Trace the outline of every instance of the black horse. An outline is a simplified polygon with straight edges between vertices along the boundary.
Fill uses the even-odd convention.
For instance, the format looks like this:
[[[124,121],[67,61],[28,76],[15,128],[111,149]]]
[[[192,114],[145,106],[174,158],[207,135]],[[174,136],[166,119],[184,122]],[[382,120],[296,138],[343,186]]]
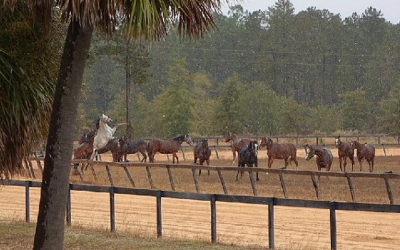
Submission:
[[[258,160],[257,156],[258,150],[258,146],[257,141],[251,141],[248,145],[244,145],[240,148],[239,152],[238,163],[238,167],[242,167],[244,168],[246,164],[249,167],[253,167],[253,163],[257,168],[258,166]],[[258,171],[256,174],[256,180],[259,181]],[[236,181],[238,178],[239,172],[238,170],[236,177]],[[243,171],[240,171],[241,172],[241,176],[243,175]]]

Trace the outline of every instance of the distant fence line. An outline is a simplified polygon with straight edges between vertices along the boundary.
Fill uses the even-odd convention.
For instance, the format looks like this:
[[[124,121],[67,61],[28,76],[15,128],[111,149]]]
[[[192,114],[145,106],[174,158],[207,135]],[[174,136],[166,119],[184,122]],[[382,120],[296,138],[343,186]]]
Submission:
[[[110,186],[98,186],[75,184],[70,183],[66,211],[66,222],[69,227],[71,224],[71,190],[109,193],[110,197],[110,231],[115,232],[115,194],[121,194],[151,196],[156,197],[156,210],[157,232],[157,237],[162,237],[162,198],[166,197],[168,198],[210,201],[211,219],[211,223],[210,227],[211,233],[211,242],[216,243],[217,239],[216,202],[229,202],[255,204],[267,205],[268,217],[268,244],[270,249],[275,248],[274,225],[274,206],[283,206],[307,208],[329,209],[330,213],[330,235],[331,249],[337,250],[337,241],[336,210],[360,211],[379,212],[400,213],[400,205],[368,203],[356,203],[294,199],[267,197],[260,197],[236,195],[216,194],[205,194],[182,192],[160,190],[131,188]],[[41,182],[34,181],[8,180],[1,183],[4,185],[21,186],[25,187],[25,201],[26,221],[30,222],[29,191],[30,187],[41,187]]]
[[[334,140],[335,136],[327,135],[294,135],[288,136],[270,135],[266,137],[268,137],[275,140],[277,142],[283,141],[285,142],[289,141],[296,145],[296,147],[301,148],[305,142],[310,143],[317,145],[322,145],[335,147]],[[355,140],[359,141],[365,139],[371,139],[366,142],[375,146],[387,145],[388,146],[400,146],[400,135],[384,135],[368,134],[364,135],[340,135],[342,140]],[[203,139],[215,140],[216,144],[210,146],[221,147],[230,147],[225,141],[225,137],[193,137],[192,139],[195,141],[199,141]],[[248,136],[248,138],[259,140],[263,136],[259,135]],[[325,140],[331,140],[331,143],[324,143]],[[247,136],[239,136],[241,137],[245,137]],[[388,139],[389,138],[392,140],[385,140]],[[149,138],[145,140],[150,140]],[[221,146],[221,142],[223,143]]]

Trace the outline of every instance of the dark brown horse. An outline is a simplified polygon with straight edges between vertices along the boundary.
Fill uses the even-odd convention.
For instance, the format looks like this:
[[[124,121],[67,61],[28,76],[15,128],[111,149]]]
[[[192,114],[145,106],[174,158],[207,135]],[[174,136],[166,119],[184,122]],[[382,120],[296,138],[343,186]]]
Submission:
[[[233,156],[233,162],[235,162],[236,156],[236,152],[238,152],[240,148],[244,145],[248,145],[251,141],[251,139],[247,138],[240,138],[235,134],[231,133],[233,132],[228,132],[225,137],[225,142],[229,142],[230,141],[232,142],[231,145]]]
[[[207,139],[203,139],[201,142],[197,143],[195,147],[194,148],[194,161],[195,165],[197,163],[197,159],[199,159],[200,166],[201,164],[202,166],[205,160],[208,166],[210,164],[210,160],[211,150],[209,146],[208,145],[208,141]],[[201,174],[201,169],[199,169],[199,177]],[[210,173],[208,170],[208,175],[210,175]]]
[[[271,138],[265,137],[261,137],[260,145],[260,149],[265,146],[266,146],[267,150],[268,160],[268,168],[271,168],[272,164],[275,159],[284,159],[285,163],[285,167],[281,169],[286,169],[289,163],[289,158],[290,156],[290,161],[294,161],[296,165],[296,170],[298,167],[298,162],[296,158],[296,156],[297,150],[295,145],[290,143],[285,143],[277,144],[279,143],[274,143]]]
[[[252,141],[247,145],[243,145],[240,149],[238,153],[239,157],[238,158],[238,167],[242,167],[244,168],[246,164],[249,167],[253,167],[253,163],[255,167],[258,167],[258,158],[257,156],[258,152],[258,148],[257,141]],[[239,172],[241,172],[241,176],[243,175],[243,171],[237,171],[236,180],[238,180],[238,178]],[[259,176],[257,171],[256,174],[256,180],[259,181]]]
[[[179,160],[177,154],[176,154],[180,148],[181,144],[184,142],[188,143],[191,146],[193,146],[193,143],[189,135],[183,135],[177,137],[173,139],[161,140],[163,139],[154,139],[149,142],[147,146],[147,152],[151,163],[154,163],[154,155],[158,152],[162,154],[172,154],[173,156],[173,165],[175,162],[175,157],[179,165]]]
[[[352,164],[352,171],[354,171],[354,148],[353,148],[351,143],[349,142],[344,142],[340,140],[340,135],[337,137],[335,137],[335,144],[338,149],[339,162],[340,166],[340,170],[346,172],[347,158],[347,156],[350,160]],[[342,166],[342,160],[343,162],[343,169]]]
[[[316,156],[316,162],[318,170],[319,171],[321,171],[321,168],[326,168],[326,171],[329,171],[332,165],[333,160],[333,156],[331,151],[328,148],[319,146],[311,146],[307,144],[305,145],[304,145],[306,152],[306,159],[307,161],[311,159],[315,154]],[[320,176],[318,176],[318,179],[320,179]]]
[[[143,157],[141,161],[142,162],[146,162],[147,160],[147,156],[146,152],[147,148],[147,144],[144,140],[140,139],[131,139],[124,135],[119,140],[119,145],[120,147],[118,153],[118,161],[122,161],[122,156],[124,156],[124,162],[128,162],[127,158],[127,154],[134,154],[139,152],[141,153]]]
[[[360,168],[360,172],[362,172],[362,162],[365,158],[366,159],[369,165],[369,171],[372,172],[373,172],[374,165],[375,149],[371,144],[366,144],[368,143],[363,144],[357,141],[352,141],[351,143],[352,143],[354,148],[357,149],[357,157],[359,162]]]

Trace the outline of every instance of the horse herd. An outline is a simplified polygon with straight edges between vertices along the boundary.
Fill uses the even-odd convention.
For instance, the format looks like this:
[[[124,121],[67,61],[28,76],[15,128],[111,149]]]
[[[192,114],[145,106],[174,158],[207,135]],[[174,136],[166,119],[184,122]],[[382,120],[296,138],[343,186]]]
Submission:
[[[126,123],[119,124],[112,128],[107,124],[112,121],[104,114],[97,120],[95,128],[89,131],[85,131],[82,137],[79,141],[79,147],[74,150],[74,159],[88,159],[92,160],[100,154],[111,151],[113,158],[115,162],[127,161],[127,154],[141,153],[142,157],[141,162],[146,162],[148,155],[150,163],[154,163],[154,157],[156,153],[167,154],[172,154],[173,158],[173,164],[180,161],[177,155],[183,141],[192,146],[194,145],[189,135],[182,135],[169,140],[155,139],[151,140],[147,143],[141,139],[131,139],[124,135],[120,139],[113,137],[117,127]],[[268,159],[268,168],[271,168],[275,159],[283,159],[285,163],[284,169],[293,161],[298,169],[298,162],[296,157],[297,149],[295,145],[290,143],[278,143],[267,137],[262,137],[258,146],[258,141],[248,138],[241,138],[229,131],[225,137],[225,142],[231,142],[231,147],[233,155],[233,163],[236,158],[236,151],[238,154],[238,167],[258,167],[258,160],[257,158],[258,148],[266,147]],[[341,141],[340,136],[335,137],[335,144],[338,150],[340,171],[346,171],[347,158],[351,159],[352,171],[354,171],[354,150],[357,149],[357,157],[360,167],[360,171],[362,171],[362,163],[365,158],[369,165],[369,171],[373,172],[375,152],[375,148],[371,145],[366,143],[363,144],[357,141]],[[319,171],[324,167],[328,172],[332,166],[333,158],[332,152],[328,148],[321,146],[314,146],[305,144],[306,160],[310,160],[314,156],[316,156],[316,163]],[[205,161],[209,166],[210,162],[211,150],[206,139],[202,139],[194,148],[194,162],[196,165],[198,159],[201,166]],[[238,180],[239,170],[236,176],[236,180]],[[256,179],[259,180],[258,173],[256,173]],[[198,173],[201,175],[201,168]],[[244,171],[240,171],[242,176]]]

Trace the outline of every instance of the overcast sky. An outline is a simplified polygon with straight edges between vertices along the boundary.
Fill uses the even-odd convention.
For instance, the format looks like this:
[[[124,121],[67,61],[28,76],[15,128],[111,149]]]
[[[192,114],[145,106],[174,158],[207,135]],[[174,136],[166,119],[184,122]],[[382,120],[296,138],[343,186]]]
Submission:
[[[369,7],[371,6],[382,12],[384,18],[394,24],[398,24],[400,21],[400,0],[291,0],[296,13],[305,10],[309,7],[314,6],[318,9],[326,9],[335,14],[340,14],[341,18],[343,19],[350,16],[355,12],[360,16]],[[266,10],[277,2],[277,0],[229,0],[230,4],[239,4],[243,6],[245,10],[251,11],[262,10]],[[223,0],[223,12],[227,15],[228,6]]]

